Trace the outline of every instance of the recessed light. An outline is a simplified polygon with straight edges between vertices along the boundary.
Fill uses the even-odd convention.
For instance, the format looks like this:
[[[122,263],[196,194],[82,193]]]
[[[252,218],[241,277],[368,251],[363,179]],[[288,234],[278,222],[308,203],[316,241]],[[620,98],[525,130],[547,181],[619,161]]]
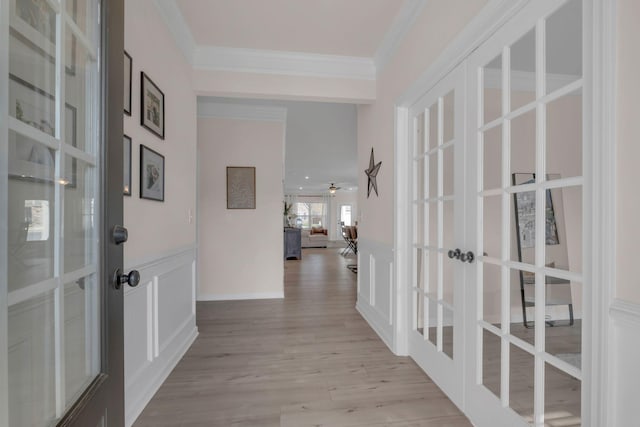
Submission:
[[[305,179],[308,180],[309,178],[309,176],[305,176]]]
[[[304,187],[299,187],[299,190],[302,190],[303,188]]]

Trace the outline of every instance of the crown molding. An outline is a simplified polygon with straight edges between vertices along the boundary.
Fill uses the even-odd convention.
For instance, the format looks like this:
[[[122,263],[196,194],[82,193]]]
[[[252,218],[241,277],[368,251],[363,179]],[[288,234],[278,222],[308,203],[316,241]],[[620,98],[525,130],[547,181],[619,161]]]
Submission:
[[[287,109],[282,107],[262,106],[209,102],[205,100],[199,100],[197,107],[197,114],[199,118],[219,118],[226,119],[249,120],[265,121],[286,122],[287,113]]]
[[[193,64],[195,69],[260,73],[267,74],[281,74],[299,76],[375,80],[376,74],[375,64],[372,59],[368,58],[281,51],[259,50],[209,46],[197,46]]]
[[[154,0],[155,5],[166,24],[180,50],[181,50],[186,59],[189,64],[193,64],[195,54],[197,46],[190,30],[175,0]]]
[[[373,58],[376,67],[377,73],[380,73],[393,56],[398,46],[404,37],[411,28],[419,16],[422,10],[427,4],[428,0],[405,0],[403,5],[393,21],[391,26],[385,35]]]

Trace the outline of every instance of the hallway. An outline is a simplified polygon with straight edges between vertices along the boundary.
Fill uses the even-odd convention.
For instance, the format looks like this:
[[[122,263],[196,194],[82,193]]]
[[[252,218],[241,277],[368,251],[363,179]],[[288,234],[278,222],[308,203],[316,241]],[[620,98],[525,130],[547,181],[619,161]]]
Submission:
[[[356,278],[346,267],[355,258],[345,258],[335,249],[304,249],[302,261],[285,261],[285,299],[212,302],[197,302],[197,322],[200,335],[135,423],[135,427],[154,426],[432,426],[463,427],[471,424],[410,358],[394,356],[355,310]]]

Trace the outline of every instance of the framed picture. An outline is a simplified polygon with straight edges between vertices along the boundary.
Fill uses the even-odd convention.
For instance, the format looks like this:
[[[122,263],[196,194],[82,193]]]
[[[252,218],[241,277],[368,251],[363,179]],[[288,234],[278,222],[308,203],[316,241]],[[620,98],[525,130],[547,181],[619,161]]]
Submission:
[[[50,136],[55,136],[55,97],[16,76],[9,74],[9,89],[10,97],[9,104],[10,114],[18,120]],[[10,132],[9,145],[9,176],[29,180],[51,182],[55,182],[55,151],[32,139],[14,132]],[[77,108],[65,103],[65,137],[68,144],[77,147]],[[72,188],[76,188],[77,180],[77,160],[73,158],[70,167],[67,166],[62,183]]]
[[[526,191],[522,192],[514,193],[514,205],[516,216],[516,224],[519,249],[535,248],[535,224],[536,200],[535,191]],[[552,197],[551,190],[546,190],[545,227],[545,245],[559,245],[559,239]],[[535,174],[515,173],[512,176],[512,181],[514,185],[518,185],[531,184],[535,183]]]
[[[125,50],[124,55],[124,113],[131,117],[132,109],[132,58]]]
[[[256,209],[256,167],[227,167],[227,209]]]
[[[132,175],[131,167],[132,141],[130,137],[124,134],[123,139],[124,150],[123,161],[123,194],[127,196],[131,196],[131,173]]]
[[[164,156],[143,145],[140,145],[140,198],[160,201],[164,201],[164,187],[165,169]]]
[[[160,138],[164,139],[165,130],[164,103],[164,94],[143,71],[141,74],[141,125],[145,127]]]

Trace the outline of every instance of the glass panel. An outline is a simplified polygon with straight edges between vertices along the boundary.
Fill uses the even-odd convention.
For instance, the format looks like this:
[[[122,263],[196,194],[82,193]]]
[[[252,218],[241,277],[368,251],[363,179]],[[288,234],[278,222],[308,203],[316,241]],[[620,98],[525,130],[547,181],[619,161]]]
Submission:
[[[415,117],[415,124],[416,128],[415,139],[416,137],[415,143],[414,156],[419,156],[424,154],[426,145],[425,144],[426,135],[425,134],[425,125],[424,120],[426,114],[422,113]]]
[[[555,277],[546,276],[546,299],[545,316],[546,324],[550,327],[545,328],[545,351],[580,369],[581,369],[582,327],[581,323],[582,311],[582,284]]]
[[[51,425],[55,418],[55,380],[54,293],[51,291],[34,298],[10,307],[8,313],[8,345],[9,399],[9,426],[38,426]]]
[[[488,123],[502,116],[502,96],[503,92],[502,87],[502,55],[498,55],[497,57],[486,65],[483,70],[484,90],[484,105],[483,107],[484,123]]]
[[[414,236],[414,243],[421,246],[423,245],[425,241],[424,228],[425,224],[424,211],[425,207],[424,203],[418,202],[414,209],[415,211],[414,225],[415,229]]]
[[[581,425],[581,382],[575,378],[549,364],[545,364],[545,415],[544,413],[545,425],[551,426],[576,427]]]
[[[94,259],[94,230],[95,226],[94,197],[94,185],[95,179],[92,167],[82,161],[66,156],[66,163],[67,173],[65,177],[65,196],[64,200],[65,210],[64,225],[65,229],[64,252],[64,260],[65,272],[70,272],[79,269],[92,263]]]
[[[83,151],[95,153],[95,147],[87,145],[96,131],[94,118],[96,114],[93,108],[97,94],[97,79],[95,75],[95,65],[83,44],[75,43],[74,55],[66,55],[65,107],[65,142]],[[71,32],[67,27],[67,37],[71,38]]]
[[[494,334],[482,328],[483,348],[483,352],[482,381],[483,385],[499,398],[500,397],[501,375],[501,339]]]
[[[55,186],[54,181],[55,155],[54,151],[37,142],[10,131],[9,136],[9,154],[8,213],[8,292],[54,277],[54,228],[55,206]]]
[[[582,0],[571,0],[562,6],[546,20],[546,78],[547,94],[582,77]]]
[[[9,112],[11,116],[38,129],[51,136],[55,136],[55,49],[56,15],[47,2],[37,2],[26,0],[15,0],[15,15],[11,15],[11,27],[9,43],[10,56],[9,67],[10,72],[9,91]]]
[[[482,263],[483,272],[482,285],[483,292],[482,296],[483,300],[483,312],[482,319],[494,325],[499,328],[501,327],[501,297],[502,293],[501,278],[501,267],[492,264]]]
[[[502,125],[484,131],[483,140],[483,189],[491,189],[502,188]]]
[[[427,245],[435,249],[438,245],[438,201],[428,203],[429,215],[428,221],[429,225]],[[435,271],[431,268],[431,272]]]
[[[483,209],[483,250],[485,255],[495,258],[500,259],[502,258],[502,196],[482,197]]]
[[[510,144],[511,151],[510,155],[511,163],[511,173],[534,173],[536,165],[536,110],[532,110],[511,120],[511,140]]]
[[[546,161],[547,179],[555,179],[582,176],[582,91],[579,90],[551,102],[546,107]]]
[[[456,248],[455,243],[454,201],[447,201],[443,203],[443,248],[447,251]],[[450,259],[446,255],[443,259],[443,292],[442,299],[453,306],[454,300],[454,268],[458,261],[454,259]]]
[[[451,146],[443,150],[443,194],[445,196],[454,194],[454,168],[455,164],[454,159],[454,146]]]
[[[514,345],[510,345],[510,359],[509,364],[510,368],[509,375],[510,407],[527,421],[533,422],[534,400],[534,358],[530,353],[526,352]]]
[[[427,313],[428,329],[428,340],[435,346],[437,346],[437,322],[438,314],[437,307],[438,307],[437,303],[434,299],[430,298],[426,298],[427,307],[428,311]]]
[[[582,249],[583,245],[582,228],[583,219],[582,208],[582,186],[573,186],[547,190],[546,205],[546,231],[545,264],[549,267],[578,273],[582,273]]]
[[[533,345],[535,341],[534,327],[535,314],[534,310],[535,304],[535,274],[517,269],[510,269],[510,283],[512,315],[514,319],[511,323],[511,334]],[[520,321],[515,321],[519,318],[523,319]]]
[[[512,235],[511,242],[511,259],[529,264],[535,264],[535,194],[534,191],[517,192],[510,198],[511,210],[511,231]]]
[[[511,112],[537,99],[535,90],[536,84],[536,77],[535,38],[535,29],[532,29],[511,46]]]
[[[454,91],[452,91],[443,97],[443,143],[446,143],[450,141],[455,138],[455,100]]]
[[[424,298],[422,294],[414,291],[414,300],[416,304],[416,310],[415,327],[416,331],[422,335],[424,334]]]
[[[443,338],[443,347],[442,349],[443,353],[453,359],[454,355],[454,312],[447,308],[443,308],[443,326],[442,330]]]
[[[428,111],[429,115],[429,123],[428,142],[428,146],[430,150],[438,146],[438,106],[437,102],[430,107]]]
[[[425,280],[426,266],[425,251],[419,248],[415,250],[416,262],[416,282],[415,286],[419,289],[423,291],[425,290]]]
[[[415,200],[419,200],[423,199],[427,196],[425,190],[425,160],[426,159],[422,158],[414,162],[415,168]]]
[[[428,156],[429,166],[429,198],[434,198],[438,197],[438,152],[435,152]]]
[[[98,289],[95,276],[89,276],[65,285],[64,289],[65,323],[65,361],[66,399],[67,407],[71,405],[99,372],[97,359],[99,342]]]

